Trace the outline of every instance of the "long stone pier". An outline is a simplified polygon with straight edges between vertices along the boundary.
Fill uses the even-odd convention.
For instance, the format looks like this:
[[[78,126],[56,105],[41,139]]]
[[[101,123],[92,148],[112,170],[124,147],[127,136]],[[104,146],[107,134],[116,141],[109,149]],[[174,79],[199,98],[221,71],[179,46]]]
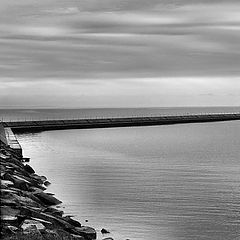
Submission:
[[[92,119],[59,120],[52,120],[30,121],[25,121],[3,122],[4,128],[11,128],[13,132],[24,132],[41,131],[48,130],[71,129],[79,129],[98,128],[121,127],[144,126],[161,125],[174,124],[195,123],[208,122],[225,121],[240,120],[240,113],[227,113],[223,114],[200,114],[176,116],[170,116],[148,117],[138,117],[116,118]]]
[[[12,129],[8,127],[4,127],[2,123],[0,123],[0,147],[1,147],[3,143],[4,145],[9,147],[15,151],[19,156],[22,156],[22,149],[15,135],[12,131]]]

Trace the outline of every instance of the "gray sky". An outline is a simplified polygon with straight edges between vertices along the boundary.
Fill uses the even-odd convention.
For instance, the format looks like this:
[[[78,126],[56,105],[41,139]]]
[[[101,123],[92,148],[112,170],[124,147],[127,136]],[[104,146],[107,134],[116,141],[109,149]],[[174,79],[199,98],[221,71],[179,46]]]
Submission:
[[[0,0],[0,107],[130,107],[202,105],[240,105],[240,0],[234,0],[103,0]]]

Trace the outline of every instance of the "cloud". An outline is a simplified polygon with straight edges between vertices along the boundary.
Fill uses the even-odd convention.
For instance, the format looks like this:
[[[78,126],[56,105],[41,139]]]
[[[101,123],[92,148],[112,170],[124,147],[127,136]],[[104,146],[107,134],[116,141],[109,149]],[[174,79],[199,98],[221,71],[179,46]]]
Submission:
[[[44,11],[47,13],[48,13],[56,15],[56,14],[63,15],[69,15],[81,13],[80,12],[78,7],[68,7],[66,8],[57,8],[49,10]]]
[[[2,82],[0,90],[0,107],[12,106],[25,107],[44,107],[48,106],[55,107],[69,107],[73,108],[82,107],[147,107],[161,106],[165,107],[172,106],[194,106],[209,105],[213,106],[230,105],[237,105],[239,101],[240,83],[240,79],[210,78],[144,78],[140,79],[136,78],[131,78],[127,79],[119,79],[111,80],[97,79],[77,81],[76,79],[70,79],[58,81],[55,79],[41,80],[29,82],[20,80],[15,82]],[[11,96],[8,94],[11,90]],[[215,93],[210,95],[209,92]]]
[[[234,95],[236,100],[237,96],[233,86],[237,89],[239,80],[232,80],[240,76],[240,32],[239,1],[223,1],[217,0],[211,1],[173,0],[170,5],[168,0],[133,0],[129,1],[107,0],[100,1],[94,0],[79,1],[71,0],[67,1],[47,0],[38,1],[26,0],[19,1],[7,0],[1,0],[0,7],[0,55],[1,89],[16,89],[21,82],[30,90],[38,89],[42,82],[47,84],[53,90],[53,85],[62,92],[61,84],[65,84],[69,98],[71,89],[80,87],[85,90],[85,97],[97,92],[96,87],[108,96],[115,89],[122,89],[122,95],[117,95],[123,103],[124,94],[133,95],[135,91],[131,79],[139,85],[138,90],[144,96],[144,88],[148,91],[148,98],[151,90],[155,93],[155,97],[151,98],[151,103],[161,102],[157,96],[157,87],[169,86],[164,90],[171,95],[177,89],[181,92],[187,89],[202,97],[209,93],[217,92],[222,96],[224,92],[230,96]],[[157,79],[165,79],[169,82],[164,85],[162,80],[160,86]],[[96,94],[95,98],[103,104],[105,103]],[[210,98],[217,103],[217,95]],[[131,97],[131,102],[138,103]],[[215,80],[223,77],[223,81]],[[200,79],[208,79],[209,83]],[[44,91],[42,87],[42,96],[44,96]],[[110,100],[105,96],[105,101]],[[170,80],[175,78],[179,81]],[[20,95],[15,91],[16,96]],[[198,90],[197,86],[203,91]],[[188,79],[184,81],[179,79]],[[140,99],[141,95],[136,98]],[[140,86],[144,86],[142,90]]]
[[[48,26],[47,27],[43,26],[28,26],[26,27],[19,27],[18,30],[15,31],[15,33],[19,33],[21,35],[32,36],[47,37],[49,38],[58,36],[62,36],[65,34],[67,34],[67,31],[62,28],[58,27],[54,27]]]

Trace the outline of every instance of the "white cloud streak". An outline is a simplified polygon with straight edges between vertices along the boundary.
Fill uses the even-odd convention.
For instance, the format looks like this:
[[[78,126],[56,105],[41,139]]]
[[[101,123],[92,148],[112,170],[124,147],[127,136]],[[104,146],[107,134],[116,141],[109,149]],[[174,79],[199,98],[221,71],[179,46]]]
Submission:
[[[149,105],[174,104],[186,104],[187,100],[194,95],[197,103],[204,103],[207,97],[211,103],[219,104],[225,102],[231,104],[239,100],[239,92],[240,62],[240,14],[240,1],[232,0],[227,2],[216,0],[210,2],[203,0],[198,1],[180,0],[171,1],[170,5],[165,0],[133,1],[104,0],[100,3],[96,0],[81,1],[77,2],[73,0],[66,1],[48,0],[37,1],[23,0],[18,2],[11,0],[0,0],[0,88],[1,100],[6,106],[7,91],[14,93],[10,105],[20,99],[17,89],[26,89],[30,92],[29,99],[33,100],[33,95],[38,93],[39,99],[33,101],[38,105],[45,96],[50,96],[54,90],[56,104],[64,96],[72,100],[81,99],[75,102],[93,105],[97,103],[106,104],[112,96],[114,104],[123,103],[124,96],[128,96],[129,104],[140,105],[133,96],[141,102],[141,95],[145,100],[149,99]],[[172,99],[166,101],[167,96]]]

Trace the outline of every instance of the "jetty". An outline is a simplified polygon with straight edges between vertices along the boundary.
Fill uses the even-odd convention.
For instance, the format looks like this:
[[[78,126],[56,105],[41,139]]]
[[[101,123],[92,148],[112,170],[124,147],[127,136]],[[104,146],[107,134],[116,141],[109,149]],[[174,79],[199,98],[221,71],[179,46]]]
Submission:
[[[240,120],[240,113],[217,113],[215,114],[199,114],[167,116],[141,117],[102,118],[89,119],[57,120],[45,120],[23,121],[14,121],[2,122],[4,128],[12,129],[13,132],[25,132],[44,131],[49,130],[72,129],[79,129],[100,128],[123,127],[143,126],[164,125],[174,124],[195,123],[209,122],[226,121]]]

